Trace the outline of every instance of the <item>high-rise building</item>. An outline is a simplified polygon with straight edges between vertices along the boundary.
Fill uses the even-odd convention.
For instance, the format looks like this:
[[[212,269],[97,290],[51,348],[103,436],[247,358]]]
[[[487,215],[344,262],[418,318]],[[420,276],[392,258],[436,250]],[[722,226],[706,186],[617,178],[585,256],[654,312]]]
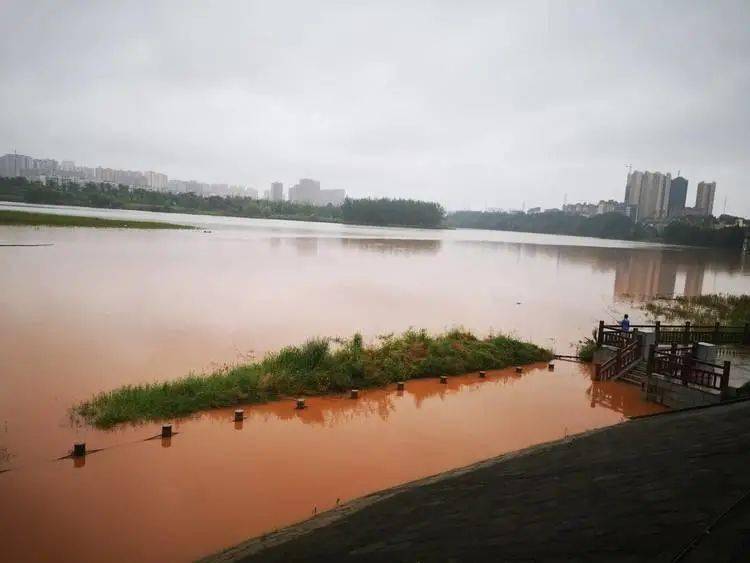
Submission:
[[[714,203],[716,187],[716,182],[700,182],[697,187],[696,201],[695,206],[696,210],[699,210],[704,215],[712,215]]]
[[[683,177],[679,176],[671,180],[668,202],[668,207],[667,214],[671,217],[679,214],[685,208],[688,185],[688,180]]]
[[[166,191],[168,184],[168,177],[167,175],[152,171],[146,171],[144,174],[146,186],[154,190],[162,191]]]
[[[671,174],[663,174],[659,172],[652,172],[644,171],[640,187],[640,192],[638,200],[638,219],[660,219],[666,217],[668,212],[669,197],[671,185]]]
[[[0,176],[5,176],[12,177],[24,175],[25,171],[28,170],[33,169],[33,158],[28,156],[16,154],[7,154],[0,158]]]
[[[301,178],[297,184],[289,189],[289,200],[292,202],[316,205],[320,191],[320,182],[309,178]]]
[[[326,205],[341,206],[346,198],[346,192],[342,189],[321,189],[319,181],[307,178],[303,178],[294,186],[289,189],[289,200],[293,202],[302,203],[318,206],[328,206]]]
[[[283,183],[279,182],[273,182],[269,191],[269,195],[268,199],[272,201],[283,201],[284,199],[283,187]]]
[[[639,203],[643,178],[643,173],[636,170],[629,173],[627,178],[624,202],[626,205],[637,206]]]

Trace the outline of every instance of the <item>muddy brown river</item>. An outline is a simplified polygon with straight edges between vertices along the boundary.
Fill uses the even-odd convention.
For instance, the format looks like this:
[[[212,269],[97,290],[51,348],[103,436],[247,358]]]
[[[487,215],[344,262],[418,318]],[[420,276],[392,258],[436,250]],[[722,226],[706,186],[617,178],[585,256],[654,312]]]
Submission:
[[[236,426],[229,410],[215,410],[174,422],[177,434],[168,442],[146,439],[158,433],[159,424],[125,425],[106,432],[72,423],[68,408],[93,393],[130,383],[165,380],[254,357],[313,336],[347,336],[358,330],[368,339],[413,327],[437,331],[461,325],[480,334],[502,330],[565,353],[601,319],[612,320],[625,312],[638,319],[637,302],[658,295],[750,291],[750,268],[739,255],[593,239],[466,230],[432,231],[44,207],[50,212],[168,220],[202,227],[194,231],[147,231],[68,228],[0,227],[0,471],[0,530],[0,558],[10,561],[188,561],[374,491],[565,435],[622,421],[626,417],[659,409],[641,402],[638,389],[619,383],[592,384],[587,366],[559,361],[554,373],[535,365],[519,375],[503,369],[480,381],[474,373],[449,379],[448,386],[431,379],[408,382],[406,390],[367,390],[357,401],[342,397],[310,398],[308,410],[296,411],[290,401],[246,407],[247,420]],[[96,451],[79,463],[63,458],[77,439]]]

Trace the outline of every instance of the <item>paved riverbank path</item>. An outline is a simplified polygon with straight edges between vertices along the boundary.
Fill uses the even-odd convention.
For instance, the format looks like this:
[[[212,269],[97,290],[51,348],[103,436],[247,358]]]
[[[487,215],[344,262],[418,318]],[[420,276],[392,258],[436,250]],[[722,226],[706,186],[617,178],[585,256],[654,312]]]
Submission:
[[[747,560],[750,555],[750,431],[750,401],[644,418],[553,444],[506,456],[464,472],[406,488],[354,512],[341,509],[342,517],[327,513],[299,526],[228,551],[220,560],[253,561],[478,561],[710,561]],[[319,519],[329,523],[304,534]]]

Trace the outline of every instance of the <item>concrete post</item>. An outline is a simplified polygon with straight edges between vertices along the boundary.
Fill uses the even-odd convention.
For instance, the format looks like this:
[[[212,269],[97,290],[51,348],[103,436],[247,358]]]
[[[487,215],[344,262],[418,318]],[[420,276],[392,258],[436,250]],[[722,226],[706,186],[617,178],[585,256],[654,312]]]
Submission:
[[[661,322],[657,320],[655,323],[655,344],[659,346],[660,342]]]
[[[690,343],[690,336],[691,324],[688,320],[685,324],[685,329],[683,337],[683,344],[687,345],[688,344]]]
[[[597,336],[597,346],[600,347],[603,345],[604,329],[604,321],[600,319],[599,324]]]

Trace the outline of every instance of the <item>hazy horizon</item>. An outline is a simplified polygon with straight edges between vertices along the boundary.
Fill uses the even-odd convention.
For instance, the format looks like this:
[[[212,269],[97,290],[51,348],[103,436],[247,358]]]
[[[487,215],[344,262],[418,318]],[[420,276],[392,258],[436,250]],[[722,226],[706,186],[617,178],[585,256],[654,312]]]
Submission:
[[[750,202],[743,176],[750,162],[750,110],[744,96],[750,81],[750,4],[743,2],[554,2],[449,4],[444,2],[346,4],[228,2],[215,9],[180,2],[62,3],[11,0],[3,3],[1,20],[0,153],[13,152],[116,168],[160,171],[178,179],[251,186],[262,191],[277,179],[289,186],[301,177],[317,178],[324,188],[343,188],[353,197],[408,197],[439,201],[450,209],[481,208],[559,207],[566,193],[569,202],[623,198],[627,163],[635,169],[680,173],[689,180],[688,205],[693,205],[698,181],[717,181],[715,214],[720,214],[727,196],[727,212],[750,216]]]

